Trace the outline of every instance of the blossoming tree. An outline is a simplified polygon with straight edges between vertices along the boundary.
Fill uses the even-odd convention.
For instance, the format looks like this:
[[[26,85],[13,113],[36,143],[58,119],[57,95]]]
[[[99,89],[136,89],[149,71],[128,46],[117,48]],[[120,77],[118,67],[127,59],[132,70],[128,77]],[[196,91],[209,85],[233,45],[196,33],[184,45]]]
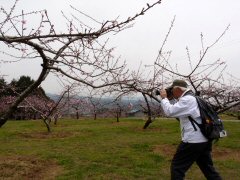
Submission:
[[[23,12],[17,15],[18,0],[15,0],[12,7],[9,10],[1,6],[0,13],[1,18],[0,27],[0,41],[2,49],[8,49],[5,51],[1,51],[3,58],[10,62],[19,61],[24,59],[35,60],[40,59],[42,62],[41,67],[41,71],[36,81],[17,97],[17,98],[5,112],[0,115],[0,127],[4,124],[22,101],[36,88],[41,84],[50,73],[54,73],[58,76],[64,76],[93,88],[99,88],[111,85],[117,85],[127,81],[123,76],[119,76],[127,72],[125,63],[120,63],[119,58],[115,58],[112,53],[113,49],[107,47],[107,41],[98,41],[99,37],[104,37],[112,32],[117,33],[131,26],[131,22],[152,8],[156,5],[161,3],[161,0],[159,0],[152,4],[149,4],[138,13],[120,22],[116,19],[112,20],[108,20],[102,23],[96,21],[92,18],[88,18],[96,23],[95,29],[90,27],[85,24],[76,16],[69,18],[64,15],[68,30],[56,29],[52,20],[51,21],[46,10],[30,12]],[[27,22],[31,20],[32,16],[37,16],[41,20],[33,26],[30,26]],[[72,10],[77,14],[81,12],[74,8]]]

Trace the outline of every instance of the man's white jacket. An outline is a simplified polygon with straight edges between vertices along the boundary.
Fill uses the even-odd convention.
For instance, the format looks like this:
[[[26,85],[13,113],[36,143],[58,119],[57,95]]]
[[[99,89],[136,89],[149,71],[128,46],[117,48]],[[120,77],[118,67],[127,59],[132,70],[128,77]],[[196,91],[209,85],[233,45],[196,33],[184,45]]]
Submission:
[[[181,131],[182,141],[188,143],[198,143],[205,142],[209,141],[205,137],[201,132],[198,126],[196,124],[195,127],[197,128],[196,132],[193,126],[188,117],[190,116],[201,125],[201,121],[200,114],[197,102],[195,97],[191,95],[184,95],[188,90],[183,93],[183,94],[178,100],[175,104],[171,104],[167,98],[162,99],[161,104],[165,114],[170,117],[172,117],[179,118]]]

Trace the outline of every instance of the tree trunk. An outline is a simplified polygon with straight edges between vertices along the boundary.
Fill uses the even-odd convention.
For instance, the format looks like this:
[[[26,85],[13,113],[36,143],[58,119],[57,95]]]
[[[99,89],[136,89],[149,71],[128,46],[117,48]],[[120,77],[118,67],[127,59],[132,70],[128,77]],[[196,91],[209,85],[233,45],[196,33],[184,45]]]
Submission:
[[[145,129],[153,122],[150,116],[149,116],[147,121],[146,121],[144,126],[143,129]]]
[[[142,95],[143,95],[147,105],[147,113],[148,119],[145,124],[143,128],[144,129],[146,129],[152,122],[151,115],[152,115],[150,106],[148,100],[146,96],[146,94],[142,93]]]
[[[6,122],[8,120],[1,117],[0,120],[0,126],[1,128],[3,124],[4,125]]]
[[[54,125],[57,125],[58,117],[54,117]]]
[[[50,123],[49,125],[48,119],[43,119],[43,121],[46,126],[49,133],[51,132]]]
[[[117,111],[117,122],[119,122],[119,113]]]
[[[43,61],[42,68],[42,70],[37,80],[24,91],[21,93],[14,103],[10,106],[8,110],[0,116],[0,126],[1,128],[3,124],[4,125],[14,112],[16,111],[19,104],[35,89],[42,83],[50,71],[47,69],[49,61],[45,55],[41,47],[32,42],[28,41],[23,43],[26,44],[37,50],[40,55]]]

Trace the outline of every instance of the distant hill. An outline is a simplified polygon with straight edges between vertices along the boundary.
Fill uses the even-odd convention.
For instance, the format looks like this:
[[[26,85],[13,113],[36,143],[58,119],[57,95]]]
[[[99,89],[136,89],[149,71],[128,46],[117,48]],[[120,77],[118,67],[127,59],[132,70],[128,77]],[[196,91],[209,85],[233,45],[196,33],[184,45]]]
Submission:
[[[51,99],[55,101],[55,102],[59,100],[58,99],[60,98],[60,95],[50,93],[46,93],[47,96]]]
[[[124,104],[132,103],[133,104],[139,104],[139,101],[144,99],[140,97],[124,97],[121,99],[121,103]],[[48,97],[56,102],[58,101],[61,96],[61,95],[54,94],[50,93],[46,93],[46,94]],[[103,104],[111,103],[114,99],[113,97],[112,97],[103,97],[105,98],[101,98],[102,105]],[[84,96],[79,96],[79,98],[85,98],[84,97]],[[75,98],[78,98],[78,97],[75,96]],[[96,99],[97,101],[97,98]]]

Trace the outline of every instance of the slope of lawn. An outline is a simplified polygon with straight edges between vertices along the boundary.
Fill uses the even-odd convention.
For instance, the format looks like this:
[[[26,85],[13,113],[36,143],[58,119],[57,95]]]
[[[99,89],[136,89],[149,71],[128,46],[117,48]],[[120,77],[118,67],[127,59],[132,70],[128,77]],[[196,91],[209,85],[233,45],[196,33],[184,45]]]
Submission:
[[[180,140],[180,133],[177,121],[169,119],[157,119],[150,125],[148,129],[143,130],[144,121],[139,119],[120,119],[120,123],[113,119],[87,120],[66,120],[59,120],[58,125],[52,125],[52,133],[47,133],[47,129],[41,121],[8,121],[0,130],[0,179],[105,179],[150,179],[148,180],[170,179],[169,170],[170,162],[173,155]],[[240,122],[229,122],[225,121],[225,127],[228,131],[228,137],[221,140],[214,144],[213,149],[213,156],[215,165],[225,180],[226,179],[236,180],[240,178]],[[186,175],[187,179],[200,180],[204,178],[198,167],[194,164]]]

